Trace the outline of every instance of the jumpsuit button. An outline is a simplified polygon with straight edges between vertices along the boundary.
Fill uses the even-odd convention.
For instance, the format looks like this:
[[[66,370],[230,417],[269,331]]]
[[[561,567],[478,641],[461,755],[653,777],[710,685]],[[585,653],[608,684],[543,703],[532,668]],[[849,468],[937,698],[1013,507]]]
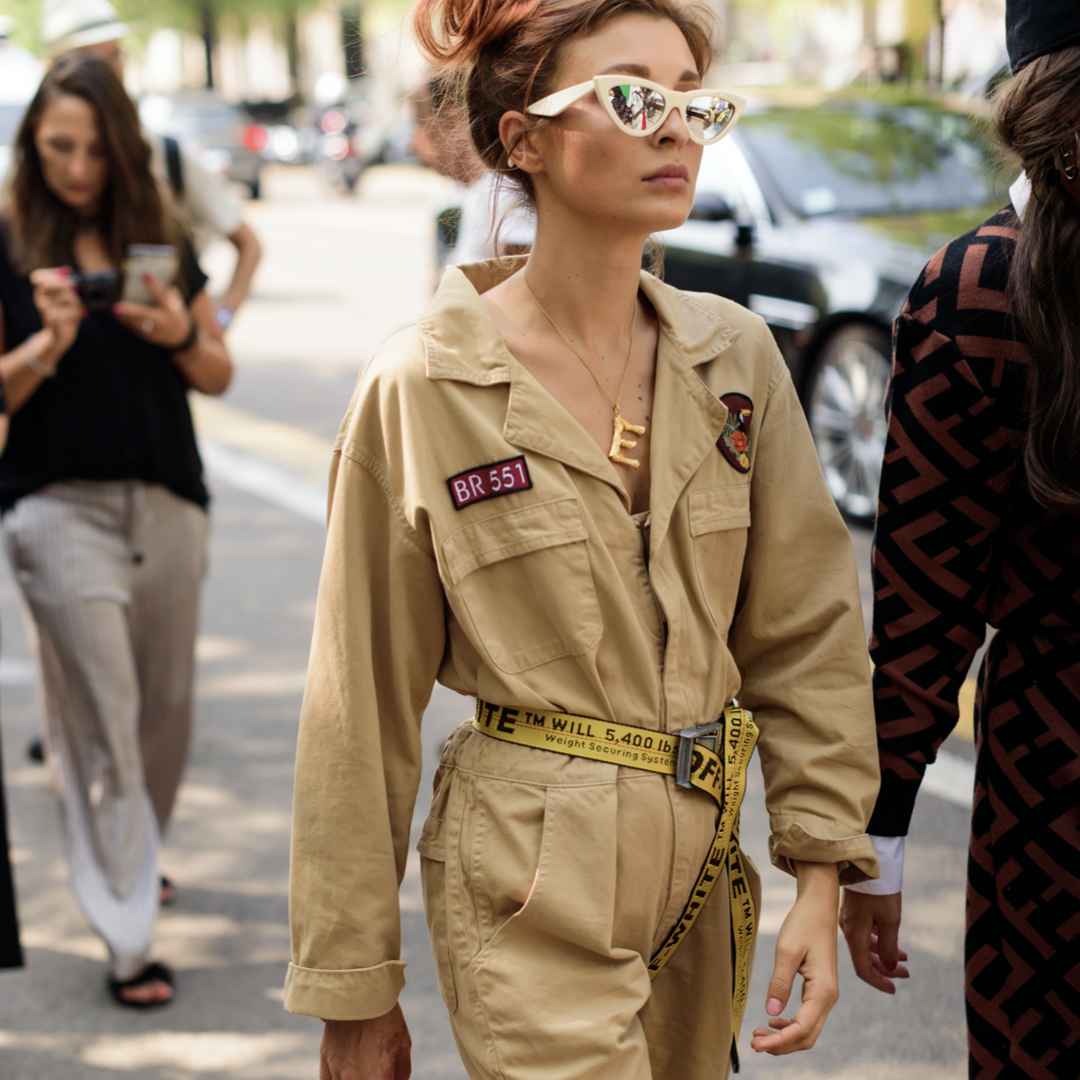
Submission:
[[[143,554],[139,553],[133,554],[133,563],[136,565],[141,565],[143,562]]]

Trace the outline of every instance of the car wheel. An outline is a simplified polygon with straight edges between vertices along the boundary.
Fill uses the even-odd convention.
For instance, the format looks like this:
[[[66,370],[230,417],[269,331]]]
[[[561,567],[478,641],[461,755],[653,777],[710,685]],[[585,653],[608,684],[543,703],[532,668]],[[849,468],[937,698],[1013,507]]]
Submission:
[[[886,436],[885,398],[890,372],[890,342],[884,331],[868,325],[848,325],[831,335],[817,353],[807,376],[804,397],[810,428],[829,489],[842,512],[853,521],[870,524],[876,511]]]

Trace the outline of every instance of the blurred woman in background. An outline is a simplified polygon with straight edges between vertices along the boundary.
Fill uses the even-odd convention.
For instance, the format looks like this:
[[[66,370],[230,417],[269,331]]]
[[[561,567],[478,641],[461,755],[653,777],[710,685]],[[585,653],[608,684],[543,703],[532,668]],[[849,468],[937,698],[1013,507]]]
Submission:
[[[411,147],[429,167],[456,182],[437,213],[436,244],[436,278],[441,277],[446,265],[461,265],[493,258],[527,253],[535,238],[535,213],[519,188],[505,177],[485,167],[469,137],[467,115],[462,98],[461,74],[452,69],[437,68],[412,95],[416,125]]]
[[[112,66],[92,54],[70,53],[56,59],[26,113],[15,144],[11,193],[0,219],[0,373],[12,418],[9,446],[0,462],[0,507],[9,558],[26,603],[41,665],[49,748],[62,790],[72,885],[87,917],[106,942],[111,956],[110,990],[117,1001],[136,1008],[165,1003],[172,998],[172,975],[150,952],[159,899],[158,847],[172,809],[189,744],[198,595],[204,573],[208,499],[187,400],[188,388],[218,394],[230,383],[231,365],[200,268],[174,220],[169,199],[150,173],[150,150],[140,132],[137,114]],[[118,270],[131,244],[173,245],[181,254],[177,282],[166,288],[147,274],[152,305],[112,302],[108,272]]]

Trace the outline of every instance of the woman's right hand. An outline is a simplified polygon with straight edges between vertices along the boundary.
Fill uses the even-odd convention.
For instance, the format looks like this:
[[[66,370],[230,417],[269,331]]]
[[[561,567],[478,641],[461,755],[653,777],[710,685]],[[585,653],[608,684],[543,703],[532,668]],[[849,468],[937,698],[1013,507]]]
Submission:
[[[897,993],[894,980],[909,978],[909,970],[903,963],[909,959],[907,953],[899,948],[898,941],[902,907],[902,893],[875,895],[844,889],[839,918],[839,925],[845,937],[856,973],[864,982],[889,995]]]
[[[394,1009],[382,1016],[366,1020],[344,1021],[326,1020],[320,1050],[319,1080],[408,1080],[411,1074],[411,1039],[400,1005],[395,1005]]]
[[[74,342],[85,312],[71,277],[71,270],[65,267],[34,270],[29,276],[34,289],[33,298],[45,329],[52,336],[49,348],[58,358],[68,351]]]

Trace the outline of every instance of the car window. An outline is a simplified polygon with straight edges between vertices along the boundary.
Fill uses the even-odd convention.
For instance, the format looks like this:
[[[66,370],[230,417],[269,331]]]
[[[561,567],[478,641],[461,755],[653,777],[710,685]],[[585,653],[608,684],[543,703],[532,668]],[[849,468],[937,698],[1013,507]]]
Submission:
[[[994,201],[995,187],[988,151],[966,116],[919,106],[888,106],[854,103],[806,109],[780,108],[741,118],[738,131],[744,145],[793,211],[806,217],[834,214],[866,216],[926,211],[945,211]]]

